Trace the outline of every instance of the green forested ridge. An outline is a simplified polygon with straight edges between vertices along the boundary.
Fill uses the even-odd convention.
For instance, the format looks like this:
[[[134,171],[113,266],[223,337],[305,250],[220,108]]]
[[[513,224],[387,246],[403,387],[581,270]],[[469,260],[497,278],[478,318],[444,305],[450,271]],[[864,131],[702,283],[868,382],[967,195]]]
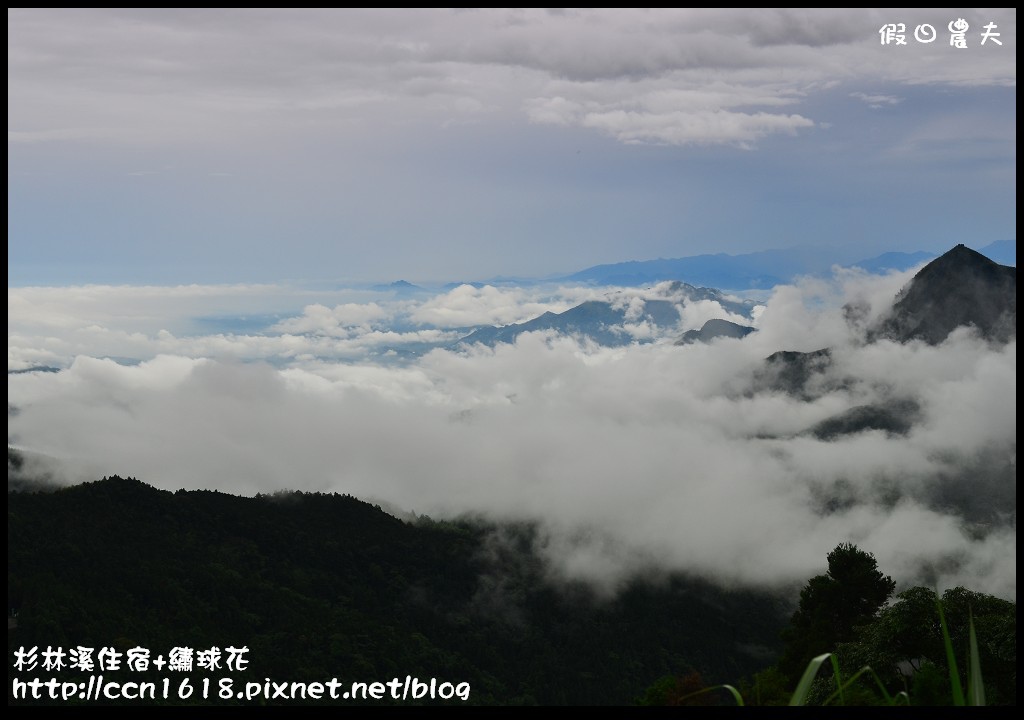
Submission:
[[[700,581],[676,576],[656,583],[634,582],[610,600],[598,598],[583,584],[552,583],[532,550],[535,528],[528,525],[498,527],[480,522],[406,523],[348,495],[295,492],[246,499],[213,491],[161,492],[135,479],[111,478],[46,493],[8,492],[8,604],[17,614],[18,627],[8,633],[9,660],[18,647],[145,647],[164,655],[173,647],[249,647],[249,669],[229,675],[239,681],[383,681],[406,676],[471,683],[471,704],[630,704],[659,676],[694,671],[710,682],[725,682],[758,669],[779,646],[778,637],[786,616],[778,599],[750,592],[720,590]],[[9,661],[8,677],[50,677],[46,671],[18,674]],[[149,670],[149,679],[185,675]],[[191,674],[197,679],[227,675],[201,671]],[[80,680],[81,670],[55,674]]]

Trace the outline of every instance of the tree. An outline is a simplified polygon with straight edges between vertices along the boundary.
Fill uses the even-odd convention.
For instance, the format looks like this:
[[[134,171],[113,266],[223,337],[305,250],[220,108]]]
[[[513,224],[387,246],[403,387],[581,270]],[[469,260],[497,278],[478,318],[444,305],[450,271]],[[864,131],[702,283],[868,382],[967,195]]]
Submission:
[[[701,692],[709,689],[699,672],[691,669],[688,673],[677,675],[668,675],[661,678],[653,685],[646,690],[644,695],[638,699],[637,704],[644,706],[709,706],[718,704],[718,698],[711,692]]]
[[[858,629],[856,641],[838,647],[838,653],[845,671],[852,671],[869,664],[893,692],[902,688],[909,675],[912,683],[911,700],[914,704],[946,704],[951,702],[946,650],[937,610],[937,597],[934,589],[914,587],[900,593],[896,602],[882,610],[870,623]],[[966,675],[969,624],[974,623],[988,704],[1016,704],[1016,604],[993,596],[957,587],[945,591],[941,600],[948,629],[961,674]]]
[[[839,643],[852,641],[856,637],[855,628],[870,622],[893,593],[896,583],[877,569],[877,562],[873,555],[861,550],[851,543],[841,543],[827,556],[828,572],[811,578],[801,592],[799,606],[783,636],[786,646],[778,666],[793,685],[797,682],[808,662],[821,653],[835,651]]]

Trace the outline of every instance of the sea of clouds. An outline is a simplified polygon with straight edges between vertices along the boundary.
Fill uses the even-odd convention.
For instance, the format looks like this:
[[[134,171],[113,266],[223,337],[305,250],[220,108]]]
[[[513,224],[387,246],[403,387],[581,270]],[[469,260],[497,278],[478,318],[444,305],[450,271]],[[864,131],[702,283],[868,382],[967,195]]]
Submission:
[[[585,579],[611,590],[637,573],[694,572],[727,583],[784,588],[823,571],[825,554],[845,540],[870,551],[900,584],[959,585],[1015,599],[1015,533],[1016,343],[993,347],[963,328],[941,345],[863,343],[863,329],[887,311],[912,272],[879,276],[839,270],[829,280],[808,280],[766,292],[749,322],[759,330],[745,338],[676,347],[674,339],[712,317],[732,318],[713,302],[679,303],[680,324],[668,332],[632,331],[640,342],[614,349],[550,332],[524,333],[513,344],[457,345],[474,325],[505,325],[603,298],[630,309],[645,299],[666,298],[667,286],[643,289],[548,286],[464,286],[409,296],[365,290],[322,290],[280,285],[9,288],[9,442],[66,483],[120,474],[166,489],[214,488],[243,495],[287,489],[341,492],[435,518],[462,515],[539,523],[538,546],[553,576]],[[810,351],[832,347],[831,385],[809,401],[773,390],[757,380],[766,357],[779,350]],[[808,430],[850,408],[907,399],[919,408],[906,436],[871,430],[825,440]],[[865,310],[854,324],[842,308],[852,302]],[[970,510],[949,498],[971,496]]]

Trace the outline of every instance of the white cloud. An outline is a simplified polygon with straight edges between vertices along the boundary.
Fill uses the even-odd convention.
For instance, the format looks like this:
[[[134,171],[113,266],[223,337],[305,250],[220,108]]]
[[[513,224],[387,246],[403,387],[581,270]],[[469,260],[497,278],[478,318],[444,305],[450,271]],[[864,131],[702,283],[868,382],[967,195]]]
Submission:
[[[751,113],[731,109],[747,106],[778,106],[795,102],[798,91],[792,88],[706,82],[682,76],[664,81],[659,79],[628,83],[611,81],[601,88],[575,88],[565,82],[554,84],[553,91],[577,95],[580,99],[574,101],[560,95],[532,98],[524,105],[530,121],[541,124],[574,125],[600,130],[626,143],[649,142],[677,145],[729,143],[747,147],[756,139],[779,132],[793,134],[797,129],[814,127],[814,121],[799,115],[761,112]]]
[[[697,301],[687,302],[678,306],[681,320],[680,330],[684,331],[701,328],[709,319],[723,319],[737,324],[749,326],[751,321],[747,318],[727,311],[717,301],[707,300],[699,300]]]
[[[273,326],[271,330],[284,333],[337,335],[343,337],[348,337],[350,328],[369,328],[378,322],[389,318],[392,314],[376,303],[347,303],[336,306],[332,309],[320,304],[315,304],[305,307],[302,316],[284,320]]]
[[[942,346],[860,343],[841,306],[854,300],[867,304],[869,317],[906,277],[844,272],[833,282],[812,281],[776,290],[757,319],[759,332],[737,342],[679,347],[661,343],[605,350],[548,333],[526,333],[513,343],[458,352],[435,350],[405,367],[333,362],[323,344],[355,350],[438,335],[390,332],[353,324],[351,338],[321,335],[315,322],[307,335],[176,338],[165,332],[144,336],[196,355],[159,355],[132,368],[83,356],[62,372],[8,375],[9,401],[21,410],[9,419],[9,434],[17,443],[100,473],[131,475],[165,488],[211,486],[244,494],[287,487],[348,492],[439,517],[465,512],[540,522],[542,547],[552,572],[590,579],[611,588],[639,567],[692,570],[724,581],[775,585],[798,582],[819,571],[824,555],[840,541],[853,541],[877,555],[882,568],[904,582],[968,583],[975,589],[1015,597],[1014,525],[955,514],[941,497],[985,476],[994,502],[1007,495],[1005,468],[1015,464],[1015,343],[993,349],[967,332],[956,333]],[[753,377],[766,355],[780,349],[811,350],[835,346],[832,377],[848,379],[809,403],[774,392],[751,392]],[[872,430],[823,442],[805,431],[852,407],[904,396],[920,403],[920,418],[905,438]],[[464,288],[440,297],[429,311],[498,313],[502,301],[523,303],[512,315],[539,301],[530,293]],[[230,344],[246,344],[249,355],[276,358],[293,342],[295,358],[283,367],[193,357],[229,357]],[[336,321],[334,311],[325,306],[292,319]],[[377,317],[340,304],[345,322]],[[829,510],[823,502],[830,494],[840,502]],[[102,342],[96,329],[88,342]]]
[[[751,142],[766,135],[778,132],[792,133],[799,128],[813,127],[813,121],[798,115],[778,115],[761,112],[756,114],[738,113],[721,110],[701,113],[674,112],[660,115],[620,110],[612,110],[606,112],[586,114],[581,121],[581,125],[602,130],[625,142],[659,142],[676,145],[692,143],[733,143],[743,146],[749,146]]]
[[[876,94],[868,94],[861,92],[853,92],[850,96],[861,100],[873,108],[878,109],[887,106],[899,104],[904,99],[896,96]]]
[[[816,121],[805,115],[736,110],[737,106],[767,107],[845,79],[915,83],[1014,84],[1015,54],[1010,46],[999,52],[949,53],[936,46],[878,47],[877,30],[885,22],[933,20],[934,10],[791,10],[591,9],[558,16],[530,10],[511,23],[505,10],[485,9],[462,13],[443,10],[168,10],[164,11],[15,9],[9,11],[9,143],[23,143],[94,138],[107,142],[147,143],[154,138],[226,140],[281,132],[413,120],[450,125],[524,109],[531,121],[597,128],[625,142],[748,144],[766,135],[811,127]],[[963,10],[974,28],[995,20],[1007,45],[1015,35],[1015,13],[1007,10]],[[890,94],[867,92],[887,102]]]
[[[593,296],[595,293],[573,289],[566,295],[560,288],[553,297],[546,291],[530,292],[520,288],[500,288],[488,285],[479,288],[468,284],[464,284],[425,302],[410,313],[410,318],[415,322],[448,328],[482,325],[505,325],[523,322],[546,312],[561,313],[579,303],[581,294]]]

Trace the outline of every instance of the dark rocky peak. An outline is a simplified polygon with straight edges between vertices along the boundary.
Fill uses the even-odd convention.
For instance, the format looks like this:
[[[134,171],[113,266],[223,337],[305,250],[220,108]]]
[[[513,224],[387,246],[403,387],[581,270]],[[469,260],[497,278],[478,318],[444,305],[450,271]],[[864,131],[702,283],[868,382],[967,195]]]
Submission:
[[[753,392],[783,392],[805,400],[811,400],[847,385],[848,379],[831,377],[829,371],[834,367],[831,348],[823,348],[812,352],[779,351],[769,356],[754,374],[753,383]]]
[[[721,337],[742,338],[756,330],[752,327],[738,324],[722,319],[710,319],[698,330],[690,330],[684,333],[674,344],[679,345],[685,345],[700,342],[706,343]]]
[[[927,265],[898,294],[891,313],[868,333],[868,339],[888,338],[900,342],[918,339],[931,344],[939,344],[955,329],[961,326],[974,326],[985,339],[996,342],[1006,342],[1016,335],[1016,268],[997,264],[983,255],[960,244]]]

